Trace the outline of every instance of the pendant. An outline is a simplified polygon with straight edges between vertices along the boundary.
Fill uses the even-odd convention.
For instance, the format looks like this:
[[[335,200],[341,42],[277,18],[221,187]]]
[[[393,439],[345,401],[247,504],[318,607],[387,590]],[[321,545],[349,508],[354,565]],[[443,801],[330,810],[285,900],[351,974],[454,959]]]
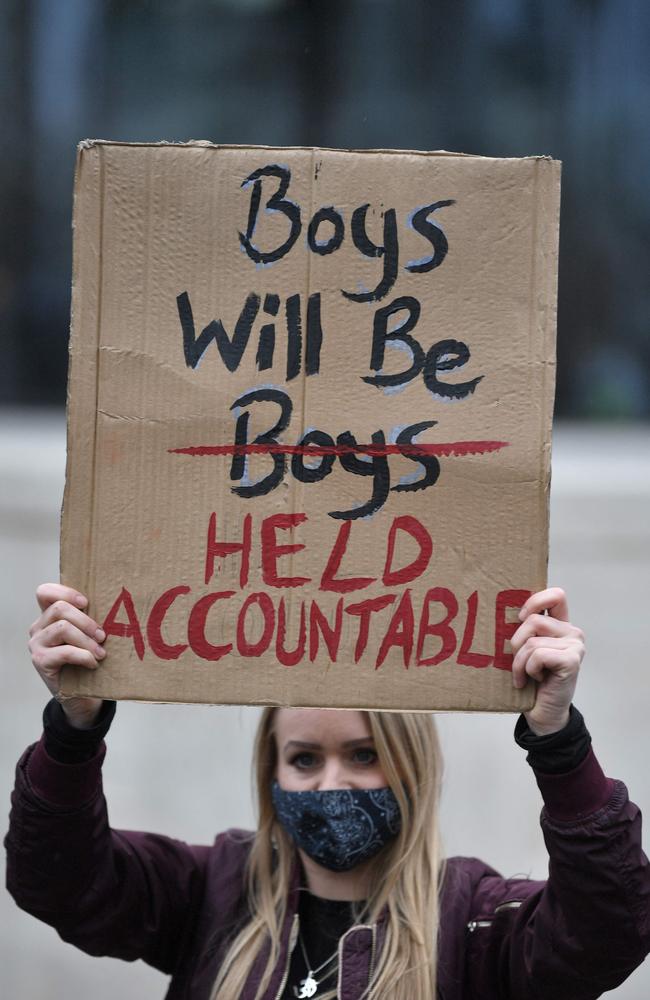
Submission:
[[[311,972],[309,972],[306,978],[301,981],[300,989],[294,987],[294,991],[300,1000],[303,998],[311,998],[316,994],[318,985],[317,981],[312,976]]]

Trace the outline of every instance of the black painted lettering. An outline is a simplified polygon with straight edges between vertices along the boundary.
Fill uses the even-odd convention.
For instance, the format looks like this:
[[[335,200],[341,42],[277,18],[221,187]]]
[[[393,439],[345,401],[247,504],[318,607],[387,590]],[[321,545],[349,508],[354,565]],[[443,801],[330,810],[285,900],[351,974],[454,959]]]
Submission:
[[[318,374],[320,368],[320,357],[323,335],[321,316],[321,293],[312,293],[308,298],[305,362],[306,375]]]
[[[448,243],[447,238],[440,226],[428,218],[435,210],[455,204],[455,200],[451,199],[436,202],[417,210],[410,221],[412,228],[430,242],[433,252],[429,258],[406,265],[406,270],[415,273],[425,273],[441,265],[448,253]]]
[[[335,460],[336,454],[322,455],[310,457],[295,452],[292,456],[291,468],[293,476],[301,482],[306,483],[319,482],[330,474]],[[320,447],[334,447],[334,440],[328,433],[317,430],[313,430],[306,433],[299,442],[300,446],[316,445]],[[319,462],[317,466],[305,465],[305,460],[313,461],[315,457]]]
[[[278,260],[291,250],[300,234],[301,226],[300,209],[298,205],[285,198],[291,178],[290,169],[277,165],[269,165],[253,171],[242,183],[242,187],[252,186],[247,229],[245,234],[239,232],[240,242],[250,259],[257,263],[270,263]],[[252,242],[257,224],[261,201],[263,181],[263,177],[273,177],[279,180],[278,190],[268,198],[265,207],[268,211],[285,215],[290,224],[288,236],[282,244],[271,250],[263,251]]]
[[[412,357],[412,364],[406,371],[393,374],[384,374],[362,377],[363,381],[380,388],[388,386],[396,386],[404,384],[417,376],[423,367],[425,359],[424,351],[417,340],[410,336],[410,331],[417,325],[421,309],[419,301],[411,296],[402,296],[376,311],[373,323],[373,335],[370,366],[371,370],[378,372],[383,368],[386,342],[402,343],[410,350]],[[403,310],[408,313],[401,324],[389,331],[388,326],[390,317]]]
[[[309,247],[314,253],[324,256],[332,253],[340,247],[344,239],[345,229],[343,218],[333,206],[319,208],[315,213],[309,225],[307,238]],[[330,223],[333,227],[333,232],[329,239],[324,242],[318,242],[317,235],[319,227],[324,222]]]
[[[280,406],[280,416],[272,428],[254,439],[253,444],[277,444],[277,436],[286,429],[291,419],[292,405],[290,397],[280,390],[270,389],[256,389],[241,396],[231,405],[231,410],[250,406],[256,402],[273,402]],[[286,470],[286,456],[283,452],[269,455],[273,462],[273,469],[266,477],[255,484],[233,487],[233,492],[244,498],[250,498],[269,494],[282,480]],[[249,411],[245,411],[237,417],[235,436],[235,444],[239,446],[247,446],[248,440]],[[242,480],[246,467],[246,455],[235,454],[232,459],[230,477],[233,481]]]
[[[183,345],[185,361],[188,367],[195,369],[210,343],[214,340],[217,344],[222,360],[228,370],[232,373],[237,369],[249,340],[252,327],[260,307],[260,297],[253,293],[249,293],[236,325],[232,340],[228,336],[221,320],[212,320],[196,338],[192,309],[188,293],[183,291],[177,298],[177,306],[183,334]]]
[[[301,371],[302,347],[301,308],[300,295],[296,294],[288,297],[285,306],[288,338],[286,376],[287,381],[294,379]]]
[[[388,460],[385,455],[372,455],[365,459],[360,459],[353,451],[339,456],[342,467],[347,471],[360,476],[373,476],[373,490],[372,495],[368,502],[359,507],[347,511],[329,512],[331,517],[339,519],[352,520],[371,515],[381,508],[387,499],[390,487],[390,474]],[[337,435],[337,445],[356,446],[357,442],[351,432],[347,431]],[[372,433],[372,444],[381,447],[385,446],[385,436],[382,430]]]
[[[353,211],[351,227],[353,241],[358,250],[365,256],[372,258],[383,258],[383,275],[381,280],[373,291],[357,293],[342,291],[344,297],[357,302],[378,301],[386,296],[394,284],[398,269],[398,240],[396,214],[394,209],[387,209],[383,216],[383,245],[375,244],[368,235],[366,227],[366,218],[369,204],[364,204]]]
[[[438,377],[439,372],[451,371],[464,366],[470,360],[470,351],[465,343],[449,339],[440,341],[432,346],[427,353],[423,371],[423,379],[428,390],[436,397],[451,400],[458,400],[463,399],[473,392],[484,376],[479,376],[467,382],[454,384],[442,382]]]
[[[424,475],[414,482],[400,483],[392,487],[392,491],[401,492],[419,491],[435,484],[440,474],[440,463],[436,455],[423,455],[419,456],[406,454],[406,458],[421,465],[424,470]],[[397,445],[410,445],[414,443],[414,439],[423,431],[436,425],[438,421],[423,421],[404,428],[396,438]]]
[[[274,354],[276,334],[275,324],[271,323],[263,326],[260,332],[256,360],[258,371],[267,370],[272,367]],[[265,297],[264,306],[264,311],[271,316],[276,316],[278,312],[280,300],[278,295],[274,293],[267,293]]]
[[[271,368],[273,364],[276,331],[274,323],[263,325],[260,331],[256,360],[257,366],[259,371],[267,370]]]

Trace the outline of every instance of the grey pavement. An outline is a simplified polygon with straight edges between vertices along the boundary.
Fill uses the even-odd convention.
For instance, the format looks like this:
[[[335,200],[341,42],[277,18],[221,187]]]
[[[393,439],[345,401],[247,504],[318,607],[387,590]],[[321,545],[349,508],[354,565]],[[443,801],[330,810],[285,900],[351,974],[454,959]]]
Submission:
[[[572,619],[586,631],[589,646],[576,698],[592,732],[595,748],[607,772],[626,781],[635,801],[650,816],[650,782],[648,778],[650,686],[648,647],[650,584],[650,432],[647,426],[559,425],[554,438],[549,581],[564,586],[570,597]],[[122,703],[111,736],[104,780],[114,826],[154,829],[191,841],[206,842],[225,826],[249,826],[253,821],[249,774],[252,736],[257,716],[256,709]],[[39,582],[58,579],[58,526],[65,465],[64,415],[57,411],[0,411],[0,612],[3,638],[1,666],[4,695],[0,731],[0,790],[7,809],[15,759],[40,733],[40,713],[48,695],[30,665],[25,643],[26,630],[36,614],[33,592]],[[508,876],[522,872],[541,879],[547,874],[546,854],[538,822],[541,800],[521,751],[512,743],[513,715],[439,715],[446,763],[442,818],[446,853],[480,856]],[[166,977],[142,965],[88,957],[60,941],[52,930],[18,910],[6,892],[0,895],[0,995],[15,1000],[62,1000],[73,994],[100,1000],[146,1000],[164,996]],[[607,995],[623,1000],[646,1000],[650,993],[650,963],[646,962],[623,986]]]

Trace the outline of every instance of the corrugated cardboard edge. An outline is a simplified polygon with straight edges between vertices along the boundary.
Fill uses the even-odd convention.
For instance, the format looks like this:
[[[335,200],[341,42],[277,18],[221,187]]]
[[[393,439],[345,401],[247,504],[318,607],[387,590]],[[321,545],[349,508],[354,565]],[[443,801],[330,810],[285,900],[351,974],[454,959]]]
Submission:
[[[401,155],[454,157],[468,159],[499,161],[515,160],[519,162],[526,160],[536,160],[560,163],[547,154],[532,155],[524,157],[495,157],[444,150],[425,150],[386,148],[349,148],[318,146],[293,146],[289,145],[277,146],[258,144],[246,144],[216,143],[210,140],[196,139],[184,141],[162,140],[147,142],[140,142],[98,139],[84,139],[78,143],[78,152],[104,146],[121,146],[141,148],[146,147],[198,147],[229,150],[262,150],[279,151],[283,150],[313,152],[317,150],[329,151],[339,153]]]
[[[543,367],[543,388],[542,399],[550,401],[541,410],[541,423],[539,439],[549,443],[540,453],[539,480],[545,485],[540,497],[540,522],[544,527],[544,550],[547,554],[543,583],[547,584],[549,540],[552,433],[553,408],[556,362],[556,345],[559,225],[560,203],[561,161],[551,160],[543,163],[535,163],[536,190],[535,231],[533,235],[533,254],[537,250],[537,258],[534,262],[534,277],[531,286],[530,315],[529,326],[532,331],[533,316],[539,315],[542,326],[540,339],[543,345],[543,354],[547,361]],[[543,312],[536,308],[536,298],[545,303]]]
[[[101,315],[101,279],[103,223],[103,168],[101,151],[80,147],[77,156],[73,213],[73,251],[71,325],[68,376],[66,481],[61,515],[60,574],[63,583],[87,593],[92,579],[92,551],[93,509],[95,493],[95,454],[99,363],[98,352]],[[69,683],[73,681],[74,670],[68,670]],[[74,381],[76,388],[74,396],[69,390]]]

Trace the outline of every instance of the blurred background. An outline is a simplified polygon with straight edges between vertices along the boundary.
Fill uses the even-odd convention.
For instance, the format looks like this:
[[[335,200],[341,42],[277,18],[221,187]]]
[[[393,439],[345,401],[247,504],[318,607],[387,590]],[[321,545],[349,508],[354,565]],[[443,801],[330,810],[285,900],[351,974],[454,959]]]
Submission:
[[[586,629],[590,648],[577,698],[607,772],[625,779],[640,806],[650,811],[648,712],[648,601],[650,593],[650,193],[646,170],[650,159],[650,5],[644,0],[0,0],[1,135],[0,309],[3,355],[0,367],[0,615],[3,683],[0,790],[7,804],[15,758],[38,734],[45,691],[30,666],[23,635],[35,615],[33,590],[41,580],[57,578],[58,517],[65,464],[65,398],[70,285],[72,188],[76,143],[85,137],[140,141],[206,139],[224,143],[445,149],[497,156],[549,154],[564,161],[559,280],[557,418],[554,439],[550,579],[569,591],[573,619]],[[247,778],[254,710],[123,704],[111,735],[106,784],[114,824],[160,830],[190,840],[207,841],[221,828],[253,822]],[[454,715],[439,718],[447,760],[443,822],[448,854],[477,854],[508,874],[546,875],[546,856],[538,822],[540,799],[521,753],[511,740],[514,717]],[[54,932],[21,913],[4,891],[0,899],[0,994],[18,1000],[61,1000],[75,991],[98,1000],[163,997],[166,979],[145,967],[89,958],[58,941]],[[613,993],[620,1000],[646,1000],[650,992],[650,962]]]

